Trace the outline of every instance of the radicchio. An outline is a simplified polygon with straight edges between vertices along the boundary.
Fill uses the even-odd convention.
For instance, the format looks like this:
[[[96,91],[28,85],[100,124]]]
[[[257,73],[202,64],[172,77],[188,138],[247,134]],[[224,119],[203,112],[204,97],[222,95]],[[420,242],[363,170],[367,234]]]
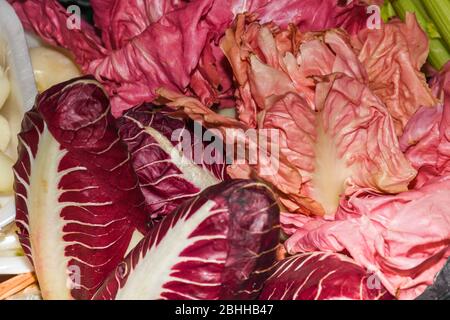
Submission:
[[[95,23],[102,33],[102,38],[106,48],[111,49],[120,49],[134,38],[140,34],[149,26],[159,20],[168,13],[185,6],[189,2],[185,0],[91,0],[90,2],[93,9]]]
[[[234,29],[228,29],[221,45],[233,69],[239,88],[237,96],[240,120],[248,127],[277,130],[281,134],[280,149],[280,168],[289,168],[290,174],[260,175],[262,163],[256,166],[231,166],[228,171],[233,178],[248,178],[255,175],[273,185],[279,190],[281,201],[288,211],[333,217],[341,196],[351,194],[360,188],[368,188],[388,193],[396,193],[408,190],[408,186],[417,174],[401,152],[392,120],[385,105],[368,87],[367,74],[352,48],[347,34],[338,30],[332,30],[321,33],[300,34],[293,25],[284,30],[272,25],[264,25],[249,21],[243,14],[237,18]],[[159,90],[161,94],[174,101],[171,106],[183,106],[186,113],[196,119],[201,113],[210,126],[221,126],[220,119],[204,112],[205,109],[186,99],[172,99],[175,95]],[[222,126],[230,126],[228,121]]]
[[[128,249],[147,233],[147,218],[141,207],[143,200],[126,145],[120,141],[110,109],[108,98],[100,85],[91,78],[79,78],[53,87],[39,96],[34,109],[26,114],[19,137],[19,161],[14,165],[18,233],[23,249],[34,265],[43,297],[47,299],[90,299],[105,278],[123,258]]]
[[[385,300],[394,298],[383,287],[374,274],[369,274],[354,261],[350,258],[342,254],[319,252],[312,253],[304,253],[287,258],[279,262],[274,266],[272,274],[266,282],[260,295],[258,300]]]
[[[398,19],[391,21],[378,30],[366,29],[360,32],[353,38],[352,45],[358,53],[358,57],[366,69],[368,74],[369,86],[374,93],[381,98],[386,105],[394,121],[397,134],[401,135],[405,126],[409,120],[421,106],[433,107],[438,103],[431,91],[421,70],[426,61],[429,51],[428,38],[426,34],[421,28],[414,14],[407,13],[405,24]]]
[[[424,291],[427,286],[432,284],[435,276],[442,268],[450,254],[450,216],[447,211],[450,206],[450,175],[431,180],[421,188],[396,195],[382,195],[367,191],[361,191],[342,201],[334,222],[316,218],[314,219],[293,214],[283,214],[281,220],[284,231],[294,234],[284,243],[290,254],[302,252],[323,251],[341,252],[345,250],[352,256],[357,263],[376,275],[391,294],[400,299],[414,299]]]
[[[442,101],[432,108],[424,107],[420,108],[407,124],[405,131],[400,140],[401,146],[411,164],[420,172],[414,182],[414,187],[419,188],[435,176],[450,175],[450,61],[444,67],[441,73],[435,76],[432,81],[432,88],[435,95]]]
[[[203,190],[222,181],[227,178],[225,152],[222,141],[212,136],[203,135],[202,126],[174,115],[173,110],[165,108],[160,111],[158,107],[151,105],[145,105],[131,110],[118,120],[120,138],[127,144],[132,160],[133,166],[138,176],[140,186],[152,219],[157,220],[171,212],[186,200],[197,195]],[[208,144],[203,142],[203,138],[215,141]]]
[[[186,202],[175,211],[164,218],[130,253],[118,266],[95,296],[94,299],[143,299],[147,300],[162,299],[251,299],[257,296],[274,262],[279,239],[279,208],[269,188],[263,184],[248,180],[233,180],[208,188],[196,197]]]
[[[93,27],[81,19],[79,27],[67,28],[68,24],[77,23],[73,18],[57,0],[7,0],[12,5],[26,30],[34,32],[49,44],[62,47],[69,50],[70,53],[74,55],[75,60],[81,67],[93,60],[101,58],[106,52],[102,44],[101,39],[97,36]]]
[[[151,102],[156,96],[155,91],[162,86],[183,93],[190,91],[200,96],[202,101],[209,104],[230,100],[232,75],[223,67],[226,61],[218,48],[218,41],[233,20],[236,14],[247,12],[265,22],[273,21],[283,26],[293,23],[299,25],[302,30],[319,30],[332,27],[342,27],[352,33],[365,28],[370,15],[366,10],[368,4],[364,1],[351,1],[347,5],[338,0],[282,0],[278,1],[262,0],[245,1],[241,0],[152,1],[104,0],[92,0],[96,25],[102,29],[102,37],[105,43],[99,46],[99,41],[91,29],[84,24],[73,32],[61,23],[68,20],[68,15],[56,0],[10,0],[27,28],[35,31],[46,41],[67,48],[72,51],[83,70],[89,74],[94,74],[110,94],[113,114],[119,116],[126,110],[145,102]],[[197,68],[199,62],[204,65]]]

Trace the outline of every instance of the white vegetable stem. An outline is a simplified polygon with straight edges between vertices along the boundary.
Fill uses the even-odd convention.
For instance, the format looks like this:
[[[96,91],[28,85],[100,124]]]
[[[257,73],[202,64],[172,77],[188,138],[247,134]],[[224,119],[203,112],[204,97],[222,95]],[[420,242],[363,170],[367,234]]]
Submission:
[[[39,93],[43,92],[54,85],[80,76],[81,72],[74,62],[68,57],[62,53],[51,48],[45,47],[38,47],[30,49],[30,55],[32,63],[34,75]]]
[[[11,89],[9,80],[7,76],[6,63],[6,59],[5,57],[1,58],[0,56],[0,111],[1,109],[5,103],[10,93]]]
[[[17,253],[21,251],[21,247],[17,237],[14,233],[9,233],[9,234],[2,236],[0,234],[0,256],[13,256],[17,255]]]
[[[14,176],[12,168],[14,164],[12,160],[7,156],[4,153],[0,152],[0,193],[7,194],[8,194],[12,193],[13,189]]]
[[[9,124],[7,120],[4,117],[0,115],[0,152],[5,152],[9,144],[11,138],[11,134]]]

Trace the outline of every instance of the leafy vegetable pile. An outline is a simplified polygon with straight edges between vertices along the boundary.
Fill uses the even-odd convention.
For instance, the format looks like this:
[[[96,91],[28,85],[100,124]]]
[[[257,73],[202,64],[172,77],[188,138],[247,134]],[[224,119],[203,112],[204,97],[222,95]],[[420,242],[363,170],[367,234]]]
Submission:
[[[17,217],[22,245],[33,262],[44,298],[118,299],[416,299],[431,283],[450,255],[450,69],[443,50],[437,60],[436,44],[423,30],[423,20],[406,10],[399,16],[369,29],[370,6],[384,1],[284,0],[240,0],[150,1],[92,0],[95,27],[82,21],[79,28],[67,28],[68,12],[54,0],[10,0],[26,28],[35,32],[47,43],[69,49],[86,76],[54,86],[40,95],[33,110],[26,115],[19,138],[19,161],[15,164]],[[229,141],[228,130],[274,130],[280,134],[276,155],[268,147],[267,157],[278,162],[278,172],[267,174],[271,161],[226,163],[229,155],[219,152],[231,144],[246,143],[250,147],[258,144],[248,136]],[[193,128],[200,125],[222,136],[212,154]],[[189,151],[202,144],[201,161],[195,161]],[[442,70],[434,70],[426,63],[427,57],[432,64]],[[225,115],[224,109],[231,109],[236,116]],[[441,45],[448,46],[443,35]],[[206,161],[212,155],[216,162]]]

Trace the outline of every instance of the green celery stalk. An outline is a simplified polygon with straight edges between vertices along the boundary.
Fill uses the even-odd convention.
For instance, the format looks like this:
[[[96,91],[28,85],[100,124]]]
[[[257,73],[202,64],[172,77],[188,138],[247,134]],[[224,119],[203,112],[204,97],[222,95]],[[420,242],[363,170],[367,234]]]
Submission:
[[[434,23],[439,31],[440,34],[444,40],[448,50],[450,47],[450,0],[421,0],[422,3],[430,17],[433,19]]]
[[[425,8],[420,0],[390,0],[390,1],[398,16],[404,21],[407,12],[415,13],[417,20],[425,32],[427,33],[430,43],[429,42],[430,50],[428,60],[434,68],[440,70],[446,62],[450,60],[450,53],[434,22],[428,14]],[[440,1],[448,1],[446,0],[437,0]],[[428,1],[430,0],[423,0]]]
[[[382,18],[385,23],[389,21],[390,18],[396,16],[396,14],[395,10],[392,5],[390,1],[385,1],[381,9],[381,16]]]

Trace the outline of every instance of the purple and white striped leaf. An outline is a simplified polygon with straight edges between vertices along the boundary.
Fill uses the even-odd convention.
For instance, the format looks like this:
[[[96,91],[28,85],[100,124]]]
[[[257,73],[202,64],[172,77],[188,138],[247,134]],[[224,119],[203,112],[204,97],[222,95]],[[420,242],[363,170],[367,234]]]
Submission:
[[[124,257],[128,249],[138,242],[147,232],[147,218],[142,206],[143,200],[126,146],[120,140],[110,112],[109,100],[98,83],[89,78],[80,78],[55,86],[39,96],[34,109],[26,114],[22,124],[22,131],[19,136],[19,161],[15,164],[16,218],[21,244],[34,265],[44,299],[89,299],[108,275]]]
[[[275,261],[276,248],[279,242],[279,208],[269,188],[263,184],[249,180],[231,180],[206,189],[201,194],[186,202],[177,210],[169,214],[160,222],[150,232],[115,270],[93,299],[143,300],[172,299],[249,299],[256,298]]]
[[[204,134],[212,142],[203,142],[203,127],[187,119],[175,116],[173,110],[165,108],[160,109],[152,105],[144,105],[128,112],[118,120],[119,133],[123,141],[127,144],[132,157],[133,166],[138,176],[142,192],[145,198],[148,210],[156,222],[179,206],[186,200],[198,195],[201,191],[228,178],[226,171],[226,165],[223,141]]]
[[[382,285],[375,275],[367,273],[363,268],[358,265],[350,258],[342,254],[319,252],[301,254],[287,258],[277,263],[274,267],[272,275],[265,283],[262,291],[259,300],[385,300],[393,298]]]

